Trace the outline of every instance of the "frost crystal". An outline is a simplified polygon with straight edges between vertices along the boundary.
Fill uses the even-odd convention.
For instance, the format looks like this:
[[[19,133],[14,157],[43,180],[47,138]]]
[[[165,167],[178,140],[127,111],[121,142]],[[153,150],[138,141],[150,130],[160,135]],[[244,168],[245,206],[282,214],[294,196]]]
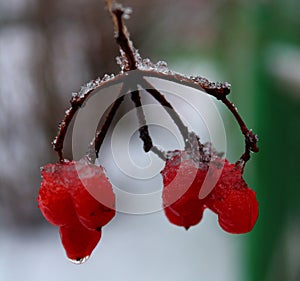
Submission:
[[[84,98],[87,94],[94,90],[104,82],[106,82],[114,78],[115,76],[114,74],[108,75],[110,74],[105,74],[102,79],[99,77],[95,80],[93,80],[82,86],[79,92],[77,93],[73,92],[72,95],[72,99],[80,99]]]
[[[138,62],[138,66],[137,64],[138,69],[148,71],[154,70],[155,66],[154,65],[149,58],[145,58],[147,59],[142,59]]]
[[[170,72],[170,69],[169,71],[168,66],[166,62],[164,61],[158,61],[155,66],[156,70],[159,72],[166,74]]]
[[[129,19],[131,14],[132,14],[132,8],[128,7],[124,7],[123,10],[124,13],[123,16],[124,19]]]

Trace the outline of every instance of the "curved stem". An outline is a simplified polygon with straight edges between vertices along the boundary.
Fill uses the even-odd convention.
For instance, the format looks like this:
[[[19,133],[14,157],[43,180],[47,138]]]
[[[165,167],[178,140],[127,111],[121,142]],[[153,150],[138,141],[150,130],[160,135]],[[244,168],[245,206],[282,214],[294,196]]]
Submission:
[[[225,97],[230,94],[231,86],[228,82],[212,82],[207,79],[203,77],[198,76],[194,77],[195,76],[188,77],[176,72],[170,71],[166,73],[163,73],[152,70],[142,70],[138,69],[142,76],[152,77],[154,78],[166,80],[177,83],[192,88],[202,91],[212,96],[213,96],[219,100]]]
[[[121,89],[118,97],[114,102],[111,107],[107,115],[104,123],[100,129],[100,130],[96,132],[96,134],[94,142],[95,153],[97,158],[98,158],[99,152],[102,144],[110,126],[117,111],[124,99],[126,93],[129,89],[129,88],[124,82]]]
[[[58,153],[58,157],[60,162],[64,162],[63,151],[64,140],[66,135],[66,133],[71,122],[77,111],[82,105],[94,89],[90,89],[92,90],[88,91],[83,95],[79,95],[72,98],[70,102],[71,103],[71,107],[66,111],[64,118],[60,123],[58,133],[52,143],[53,145],[53,149]]]
[[[237,162],[237,164],[242,164],[243,167],[245,164],[250,158],[251,151],[254,152],[258,152],[259,148],[257,147],[257,143],[258,139],[257,135],[253,133],[251,129],[248,129],[246,125],[239,114],[236,107],[225,97],[221,99],[221,100],[234,116],[238,123],[243,134],[245,138],[245,151]]]

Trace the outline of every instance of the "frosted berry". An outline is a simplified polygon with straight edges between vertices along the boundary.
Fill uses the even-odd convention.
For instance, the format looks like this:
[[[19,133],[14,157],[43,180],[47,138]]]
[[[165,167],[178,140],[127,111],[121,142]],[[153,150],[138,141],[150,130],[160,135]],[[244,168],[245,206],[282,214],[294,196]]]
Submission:
[[[82,224],[86,227],[95,230],[99,229],[110,221],[114,217],[115,213],[114,205],[115,203],[115,197],[111,185],[105,175],[102,168],[82,161],[77,162],[73,161],[64,163],[50,164],[46,165],[42,170],[42,175],[43,179],[38,199],[40,209],[47,220],[56,225],[63,225],[71,222],[77,216]]]
[[[207,172],[205,169],[200,169],[191,157],[189,157],[186,153],[177,151],[177,155],[167,160],[164,169],[161,173],[163,177],[163,182],[164,186],[162,195],[164,211],[169,221],[178,226],[182,226],[187,229],[192,226],[198,224],[201,220],[203,215],[205,199],[199,199],[199,194]]]
[[[112,186],[103,171],[102,167],[100,167],[82,162],[72,162],[70,167],[66,171],[66,176],[69,179],[66,183],[66,187],[69,191],[72,197],[78,217],[81,223],[86,227],[93,230],[101,229],[101,227],[107,224],[115,215],[115,196],[112,189]]]
[[[53,169],[56,166],[52,164],[47,164],[42,170],[43,181],[42,181],[39,193],[37,200],[38,202],[38,206],[43,214],[47,221],[57,226],[65,225],[77,219],[77,216],[72,199],[68,191],[65,187],[63,183],[55,180],[55,173],[53,173]]]
[[[75,161],[52,164],[45,165],[42,169],[42,182],[37,200],[39,208],[46,219],[51,223],[60,227],[60,232],[63,245],[69,258],[74,261],[79,263],[89,256],[99,241],[100,240],[102,227],[110,221],[114,217],[115,213],[114,206],[115,202],[115,198],[112,187],[101,168],[82,160],[77,162]],[[102,200],[103,204],[98,201]]]
[[[202,218],[204,209],[209,208],[218,215],[218,220],[222,229],[230,233],[245,233],[251,231],[255,224],[258,216],[258,205],[255,192],[248,187],[242,176],[242,169],[238,166],[220,158],[215,156],[213,160],[209,163],[196,163],[194,159],[185,152],[172,152],[176,155],[167,160],[163,171],[162,172],[164,187],[162,196],[164,211],[169,221],[176,225],[185,227],[187,229],[191,226],[198,224]],[[200,195],[204,187],[204,180],[209,191],[203,199]]]

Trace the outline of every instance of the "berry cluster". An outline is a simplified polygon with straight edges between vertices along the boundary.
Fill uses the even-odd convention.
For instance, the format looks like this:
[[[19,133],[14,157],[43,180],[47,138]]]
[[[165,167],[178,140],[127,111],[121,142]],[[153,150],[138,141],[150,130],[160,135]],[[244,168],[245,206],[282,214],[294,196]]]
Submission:
[[[99,157],[99,151],[113,119],[126,94],[130,94],[137,111],[140,137],[144,144],[144,151],[154,153],[165,161],[165,166],[161,173],[164,185],[162,194],[163,208],[166,215],[170,222],[187,229],[199,223],[202,219],[204,210],[208,208],[217,214],[221,228],[230,233],[245,233],[251,231],[258,217],[258,205],[255,192],[249,188],[243,178],[244,166],[249,159],[251,152],[257,152],[257,136],[246,125],[238,113],[236,107],[226,98],[230,91],[230,83],[213,83],[202,77],[189,77],[168,70],[165,62],[152,63],[149,59],[142,59],[132,45],[123,19],[128,17],[128,9],[123,9],[120,5],[107,0],[106,4],[115,24],[116,40],[121,50],[121,55],[118,59],[122,71],[116,76],[105,75],[102,79],[92,81],[82,88],[79,93],[72,96],[71,105],[59,127],[59,131],[53,143],[54,150],[58,153],[59,162],[55,164],[47,164],[41,169],[42,181],[38,198],[38,205],[45,218],[52,224],[59,227],[62,243],[69,258],[77,263],[81,263],[87,259],[101,238],[102,227],[109,223],[115,215],[115,197],[112,187],[101,166],[96,166],[93,160]],[[195,133],[189,131],[169,102],[145,77],[152,77],[167,80],[200,90],[214,97],[223,103],[235,117],[245,139],[245,151],[235,164],[230,163],[216,152],[209,143],[201,144],[200,139]],[[90,95],[94,93],[102,87],[108,87],[121,82],[122,86],[118,97],[112,105],[101,128],[97,130],[88,155],[79,161],[68,161],[63,156],[63,146],[66,133],[72,120],[76,113],[87,100]],[[166,111],[177,126],[184,141],[185,146],[184,150],[178,150],[166,153],[154,146],[148,129],[140,95],[139,87],[156,100]],[[135,76],[129,76],[133,71]]]
[[[176,225],[185,227],[187,229],[191,226],[198,224],[202,218],[204,209],[208,208],[217,214],[220,226],[227,232],[236,234],[245,233],[251,231],[258,217],[258,205],[255,192],[248,187],[242,176],[242,168],[237,164],[231,164],[226,160],[217,157],[208,163],[196,161],[191,152],[183,151],[175,151],[167,161],[162,173],[164,186],[163,193],[163,204],[165,213],[170,222]]]
[[[73,161],[54,164],[48,164],[43,167],[41,172],[43,178],[38,198],[38,205],[45,218],[51,223],[59,227],[62,242],[68,257],[75,262],[79,262],[89,256],[99,241],[101,236],[102,227],[106,225],[115,215],[115,196],[113,192],[112,187],[102,168],[82,160],[77,162]]]

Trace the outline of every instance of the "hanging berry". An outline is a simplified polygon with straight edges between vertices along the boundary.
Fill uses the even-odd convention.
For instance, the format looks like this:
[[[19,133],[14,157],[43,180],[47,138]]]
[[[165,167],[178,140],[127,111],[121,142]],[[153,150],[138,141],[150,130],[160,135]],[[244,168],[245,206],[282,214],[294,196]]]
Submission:
[[[54,225],[59,226],[63,244],[65,248],[67,255],[71,260],[81,260],[90,255],[99,240],[101,236],[101,229],[115,216],[115,198],[111,185],[105,175],[102,168],[91,164],[84,160],[78,162],[72,161],[66,161],[62,163],[52,164],[48,164],[42,168],[42,175],[43,179],[41,185],[38,198],[38,205],[42,213],[47,220]]]

